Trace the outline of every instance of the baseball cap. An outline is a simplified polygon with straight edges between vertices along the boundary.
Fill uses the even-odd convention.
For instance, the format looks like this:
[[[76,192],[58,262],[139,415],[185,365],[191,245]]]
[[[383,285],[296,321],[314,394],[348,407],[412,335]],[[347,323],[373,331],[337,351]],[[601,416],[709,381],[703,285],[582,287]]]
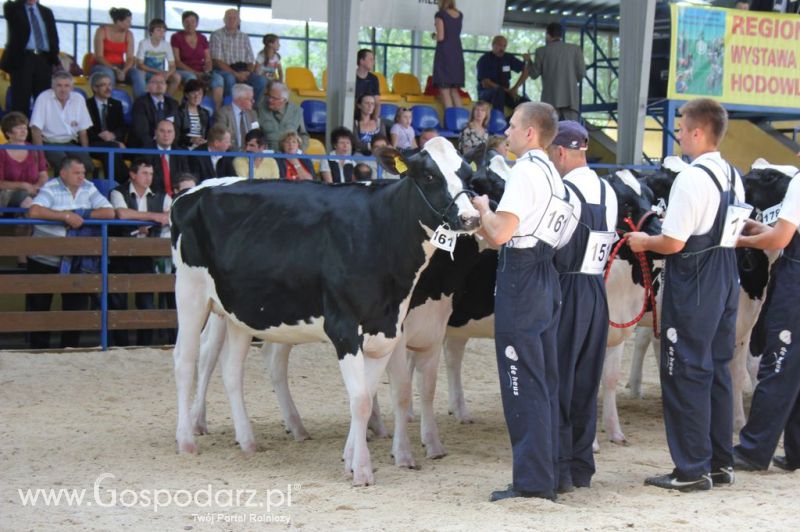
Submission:
[[[558,132],[552,144],[564,147],[570,149],[580,150],[584,151],[588,149],[588,142],[589,136],[587,131],[582,125],[577,122],[569,120],[565,120],[558,123]]]

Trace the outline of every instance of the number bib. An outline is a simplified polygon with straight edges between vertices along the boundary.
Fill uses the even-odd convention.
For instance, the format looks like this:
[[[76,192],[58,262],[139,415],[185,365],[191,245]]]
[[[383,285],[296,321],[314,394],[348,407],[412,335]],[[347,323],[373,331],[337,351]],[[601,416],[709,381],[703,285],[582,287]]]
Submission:
[[[782,203],[765,210],[759,213],[756,217],[757,220],[767,225],[773,225],[777,220],[781,210]]]
[[[739,203],[728,206],[722,235],[720,239],[719,246],[725,248],[731,248],[735,247],[736,242],[749,216],[753,209],[753,207],[745,203]]]
[[[557,246],[567,226],[568,221],[573,212],[573,207],[570,203],[555,196],[551,195],[550,199],[544,214],[532,236],[555,248]]]
[[[580,273],[594,275],[602,274],[612,249],[616,234],[612,231],[590,231],[584,256],[580,271]]]
[[[430,240],[433,246],[448,252],[452,253],[455,247],[457,236],[455,232],[450,230],[446,223],[438,227]]]

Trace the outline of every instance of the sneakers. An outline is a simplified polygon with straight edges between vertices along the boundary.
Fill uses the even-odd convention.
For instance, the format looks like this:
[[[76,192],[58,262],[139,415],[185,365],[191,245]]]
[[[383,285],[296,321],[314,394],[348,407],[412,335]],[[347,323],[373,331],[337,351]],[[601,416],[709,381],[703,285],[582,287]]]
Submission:
[[[645,480],[644,484],[665,489],[672,489],[684,492],[709,490],[713,487],[713,482],[710,475],[704,475],[697,479],[686,481],[679,480],[675,474],[666,474],[657,476],[649,477]]]
[[[721,467],[711,473],[710,475],[714,488],[718,485],[729,485],[734,484],[735,480],[735,475],[733,467]]]
[[[538,492],[519,491],[509,487],[509,489],[493,491],[490,497],[490,502],[494,502],[511,498],[540,498],[552,501],[556,501],[556,496],[548,493]]]
[[[780,469],[787,471],[794,471],[800,468],[800,466],[794,464],[789,462],[785,456],[776,455],[773,458],[772,462],[774,466]]]

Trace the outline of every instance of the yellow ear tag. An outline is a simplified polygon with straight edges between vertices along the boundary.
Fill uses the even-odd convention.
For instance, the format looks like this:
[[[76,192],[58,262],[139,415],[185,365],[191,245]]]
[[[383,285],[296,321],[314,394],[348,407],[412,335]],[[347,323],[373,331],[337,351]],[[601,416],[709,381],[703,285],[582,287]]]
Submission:
[[[404,162],[401,157],[395,155],[394,159],[395,167],[397,171],[401,174],[405,173],[408,169],[407,165]]]
[[[474,161],[470,163],[470,165],[473,171],[477,171],[477,166],[475,162]]]

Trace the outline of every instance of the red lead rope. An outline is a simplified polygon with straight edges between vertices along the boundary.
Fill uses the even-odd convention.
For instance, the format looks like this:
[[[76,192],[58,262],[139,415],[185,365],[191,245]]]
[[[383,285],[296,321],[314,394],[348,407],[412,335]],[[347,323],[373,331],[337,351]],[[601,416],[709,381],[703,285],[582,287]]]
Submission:
[[[653,314],[653,329],[655,337],[659,338],[657,311],[652,275],[645,253],[641,252],[635,254],[640,264],[642,271],[645,293],[641,310],[638,315],[631,320],[625,323],[618,323],[609,319],[609,324],[615,328],[628,328],[638,323],[646,313],[648,300],[650,302]],[[615,259],[621,247],[629,239],[626,235],[616,244],[611,253],[608,260],[604,276],[604,281],[607,281],[611,266]],[[634,224],[631,218],[625,218],[624,221],[629,226],[632,231],[640,231],[645,221],[651,216],[655,214],[653,211],[649,211],[639,220],[638,224]]]

